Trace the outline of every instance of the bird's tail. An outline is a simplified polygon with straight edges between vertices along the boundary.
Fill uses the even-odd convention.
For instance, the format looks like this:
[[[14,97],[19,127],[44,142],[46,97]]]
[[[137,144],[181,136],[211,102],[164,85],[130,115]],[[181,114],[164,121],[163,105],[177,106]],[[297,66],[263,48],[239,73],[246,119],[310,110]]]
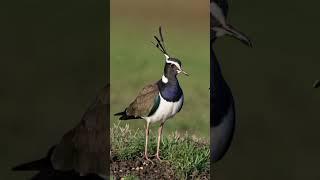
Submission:
[[[125,115],[126,114],[124,110],[123,112],[119,112],[113,115],[116,116]]]
[[[46,157],[45,157],[41,159],[26,163],[16,166],[11,169],[14,171],[35,171],[53,169],[50,158],[55,148],[55,146],[52,146],[49,150]]]
[[[12,168],[13,171],[38,171],[44,169],[49,169],[51,165],[49,160],[46,158],[42,158],[44,159],[37,160],[30,162],[22,164]]]
[[[122,111],[124,112],[119,112],[113,115],[116,116],[120,116],[119,120],[125,120],[129,119],[126,113],[126,110]]]
[[[118,119],[120,120],[124,120],[137,119],[141,119],[141,117],[137,117],[130,115],[132,116],[128,115],[127,116],[126,109],[122,112],[120,112],[113,115],[116,116],[122,116]]]
[[[227,35],[228,35],[235,38],[239,40],[246,45],[250,47],[254,46],[253,45],[252,42],[249,37],[235,28],[229,24],[225,27],[222,28],[226,31]]]

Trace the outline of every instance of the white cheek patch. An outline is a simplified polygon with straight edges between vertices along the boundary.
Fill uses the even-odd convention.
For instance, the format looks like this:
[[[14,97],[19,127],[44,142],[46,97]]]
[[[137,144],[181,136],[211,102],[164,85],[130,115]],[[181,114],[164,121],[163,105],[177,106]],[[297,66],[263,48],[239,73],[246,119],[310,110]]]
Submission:
[[[167,76],[166,78],[163,74],[162,78],[162,82],[165,83],[169,82],[168,81]]]

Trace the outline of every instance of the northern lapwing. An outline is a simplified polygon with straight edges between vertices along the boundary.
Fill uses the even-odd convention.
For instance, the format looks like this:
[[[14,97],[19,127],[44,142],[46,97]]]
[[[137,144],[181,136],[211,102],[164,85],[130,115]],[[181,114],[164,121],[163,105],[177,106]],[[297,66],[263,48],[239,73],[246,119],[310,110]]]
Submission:
[[[233,96],[230,88],[227,83],[223,77],[220,66],[215,55],[212,45],[210,45],[211,50],[210,55],[211,63],[210,100],[210,107],[211,115],[210,119],[211,129],[211,144],[212,148],[211,157],[213,162],[219,161],[225,154],[229,148],[233,137],[235,126],[235,106]]]
[[[161,27],[159,27],[159,32],[160,38],[154,36],[157,43],[153,44],[165,55],[165,61],[164,72],[161,79],[154,83],[148,85],[143,88],[138,94],[134,101],[121,112],[115,114],[115,116],[120,116],[119,120],[140,119],[146,119],[146,130],[145,132],[146,136],[144,158],[147,160],[152,162],[148,157],[147,149],[149,133],[149,127],[150,123],[160,122],[160,126],[158,130],[158,138],[157,145],[156,158],[161,161],[159,154],[161,137],[164,123],[170,118],[171,118],[179,112],[183,106],[184,98],[183,92],[179,84],[177,77],[178,73],[179,74],[189,75],[184,71],[183,72],[181,61],[178,59],[170,56],[166,50],[161,30]]]
[[[99,180],[108,179],[109,169],[108,170],[109,157],[107,131],[108,123],[107,119],[109,112],[108,110],[110,106],[109,99],[109,85],[106,85],[91,105],[84,114],[79,124],[64,135],[59,144],[52,146],[45,157],[38,160],[22,164],[15,167],[11,170],[18,171],[39,171],[32,179],[35,180],[68,179],[80,179]]]
[[[210,0],[210,16],[211,14],[210,21],[210,29],[211,27],[210,33],[212,38],[215,39],[218,37],[225,36],[223,35],[228,35],[237,39],[249,46],[252,47],[252,43],[250,39],[243,33],[239,31],[230,24],[227,21],[227,16],[229,7],[228,4],[227,0]]]
[[[223,35],[229,35],[234,37],[238,39],[250,47],[252,47],[252,43],[248,37],[242,33],[234,29],[231,25],[227,24],[226,19],[228,11],[228,4],[227,0],[210,0],[210,15],[211,13],[210,22],[210,67],[211,71],[210,72],[210,108],[211,116],[210,120],[211,128],[211,161],[216,162],[220,160],[225,154],[229,148],[232,140],[235,128],[235,121],[236,117],[234,99],[230,88],[227,83],[223,77],[220,65],[215,54],[213,45],[217,38]]]

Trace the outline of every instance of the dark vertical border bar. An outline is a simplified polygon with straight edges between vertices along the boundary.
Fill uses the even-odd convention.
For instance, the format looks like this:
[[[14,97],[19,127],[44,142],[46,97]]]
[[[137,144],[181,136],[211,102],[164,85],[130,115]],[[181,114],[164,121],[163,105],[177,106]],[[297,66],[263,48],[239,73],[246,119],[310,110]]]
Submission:
[[[210,38],[209,42],[210,52],[210,178],[213,179],[214,179],[214,169],[213,150],[213,143],[214,145],[213,138],[213,133],[214,125],[213,127],[214,122],[213,115],[213,107],[214,103],[213,98],[214,86],[213,82],[214,78],[214,73],[213,68],[214,70],[214,64],[212,58],[216,58],[214,57],[213,56],[212,50],[213,42],[213,37],[211,27],[211,22],[213,17],[211,15],[212,11],[210,5],[212,0],[210,0],[209,5],[209,14],[210,18],[209,21],[210,27],[209,25]]]
[[[214,130],[213,124],[214,122],[213,117],[213,89],[214,91],[213,80],[214,77],[213,72],[213,66],[212,57],[212,53],[210,53],[210,178],[213,179],[214,177],[214,169],[213,152],[213,143],[214,145],[213,138],[213,128]],[[211,52],[212,44],[210,39],[209,44],[210,48],[210,52]]]
[[[97,108],[93,108],[104,115],[99,116],[103,125],[94,127],[99,129],[100,136],[103,142],[98,149],[105,154],[97,157],[104,163],[103,169],[109,177],[109,154],[110,150],[109,131],[109,109],[110,105],[109,98],[109,57],[110,39],[109,35],[110,13],[110,1],[71,0],[67,1],[61,0],[53,1],[31,0],[29,1],[8,1],[1,3],[2,9],[0,13],[1,28],[0,57],[0,78],[1,82],[0,89],[0,117],[2,124],[0,128],[1,147],[0,152],[3,156],[1,167],[0,179],[23,179],[30,178],[33,173],[21,172],[13,172],[11,168],[23,163],[40,159],[46,156],[48,151],[52,146],[70,142],[77,139],[81,142],[88,142],[80,137],[86,137],[92,139],[93,134],[83,136],[83,132],[91,129],[86,127],[94,126],[92,122],[86,119],[96,120],[91,115],[93,105],[102,100],[102,105]],[[58,172],[56,179],[72,179],[65,176],[78,174],[69,171],[65,174]],[[35,175],[39,178],[41,174],[42,179],[52,179],[53,177],[42,178],[46,175],[54,175],[50,173],[42,173]],[[88,141],[94,143],[101,141]]]
[[[110,154],[111,150],[110,135],[110,19],[111,17],[110,2],[111,4],[110,0],[108,1],[104,1],[107,2],[107,17],[106,38],[106,73],[108,92],[107,104],[108,104],[106,111],[107,111],[107,115],[106,119],[107,123],[107,150],[106,148],[107,154],[107,174],[110,180]]]

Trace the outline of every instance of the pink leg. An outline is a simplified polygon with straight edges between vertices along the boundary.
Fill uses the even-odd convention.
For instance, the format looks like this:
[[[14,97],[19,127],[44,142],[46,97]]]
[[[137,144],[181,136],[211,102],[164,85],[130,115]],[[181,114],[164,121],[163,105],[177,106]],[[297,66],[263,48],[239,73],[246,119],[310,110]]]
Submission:
[[[147,122],[146,129],[146,136],[145,147],[144,158],[147,160],[153,162],[148,158],[147,147],[148,149],[148,144],[149,130],[149,122]]]
[[[158,130],[158,138],[157,147],[156,158],[160,161],[162,161],[159,155],[160,147],[160,145],[162,133],[164,123],[161,123],[161,124]]]

